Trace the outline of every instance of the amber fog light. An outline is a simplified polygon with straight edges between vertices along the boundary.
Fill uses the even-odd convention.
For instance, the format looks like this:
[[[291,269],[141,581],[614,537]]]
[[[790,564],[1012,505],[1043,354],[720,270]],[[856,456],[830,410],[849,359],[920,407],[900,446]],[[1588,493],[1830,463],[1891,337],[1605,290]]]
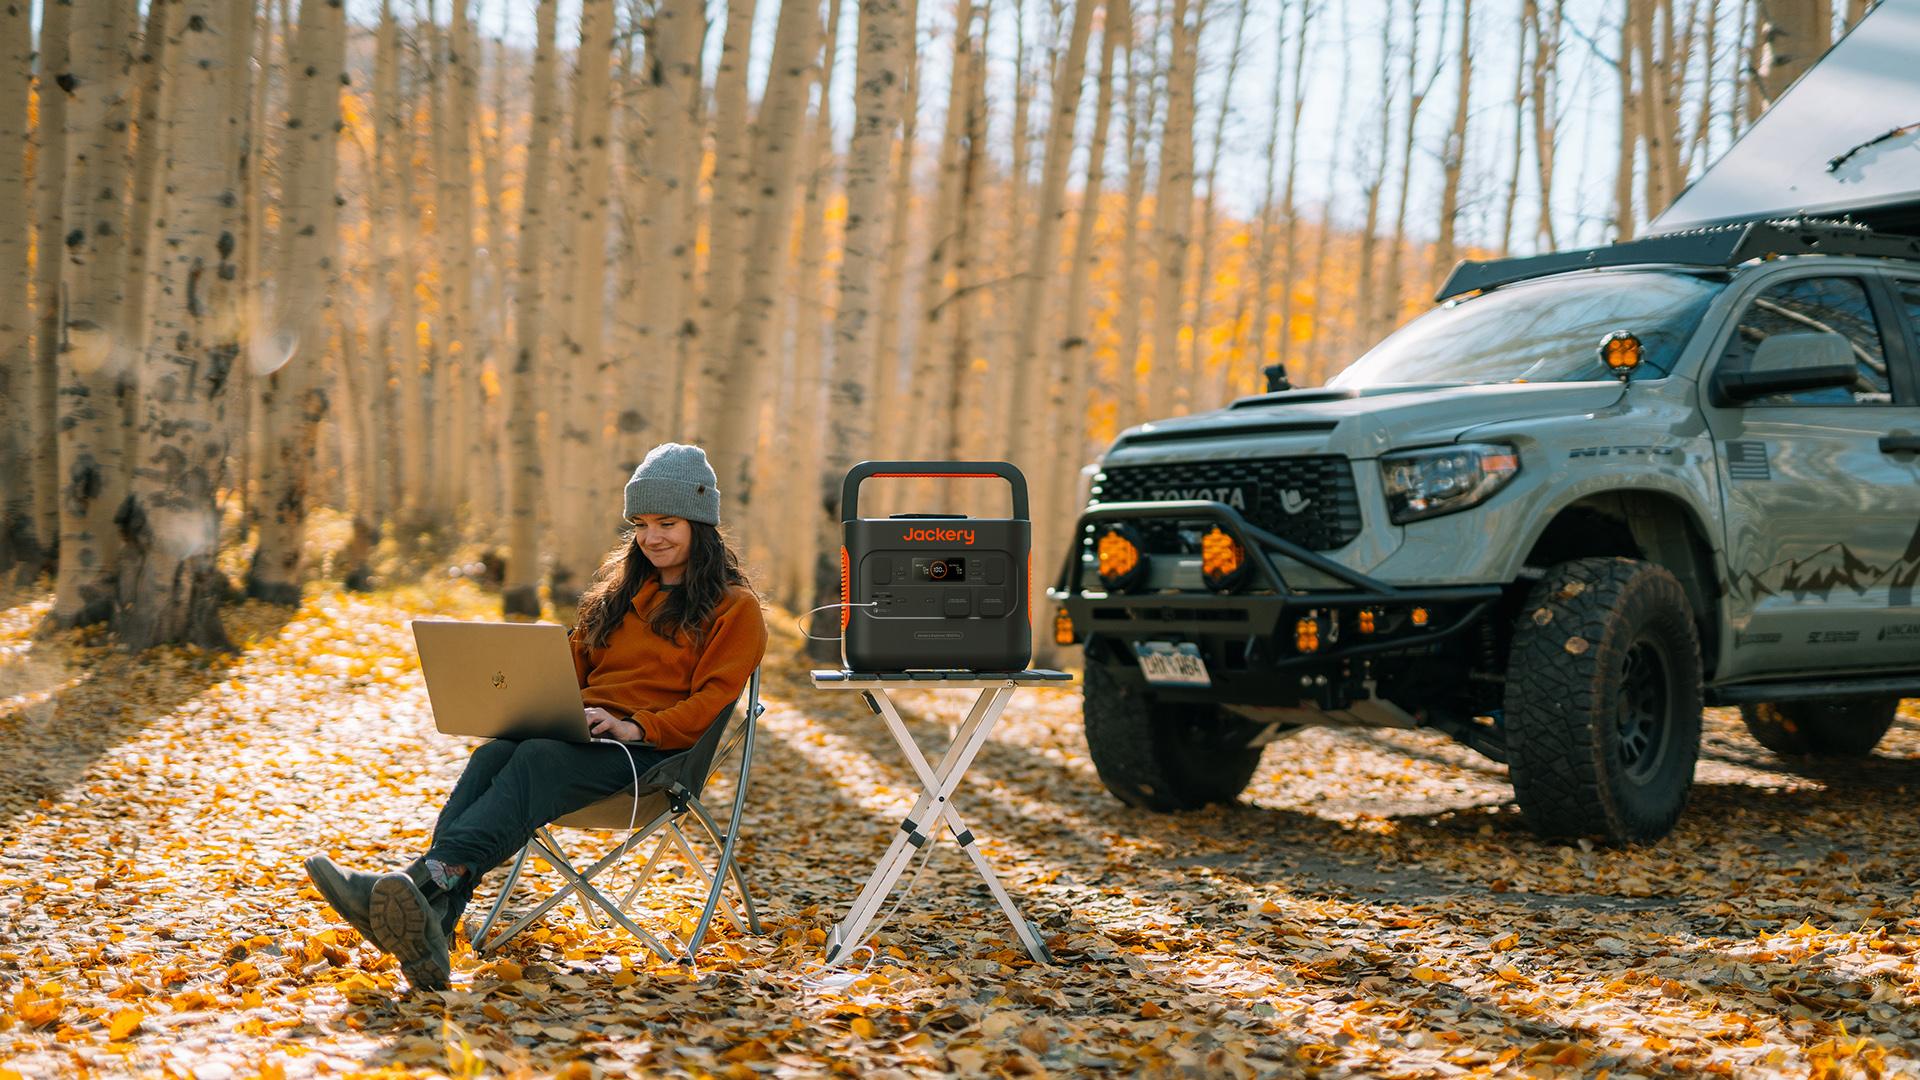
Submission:
[[[1415,607],[1411,613],[1411,622],[1416,627],[1425,627],[1429,624],[1430,618],[1430,612],[1424,607]]]
[[[1296,649],[1302,653],[1316,652],[1320,645],[1319,626],[1317,619],[1310,617],[1297,620],[1295,637]]]
[[[1146,575],[1147,559],[1141,548],[1141,539],[1134,530],[1121,523],[1104,525],[1096,534],[1094,544],[1099,576],[1108,590],[1116,592],[1126,591],[1142,582]]]
[[[1070,614],[1063,605],[1056,609],[1054,620],[1054,638],[1057,644],[1062,646],[1075,644],[1075,631]]]
[[[1376,613],[1371,609],[1362,608],[1357,614],[1357,628],[1361,634],[1373,634],[1376,629]]]
[[[1203,579],[1209,588],[1217,592],[1229,592],[1241,586],[1248,576],[1249,567],[1241,545],[1216,525],[1203,538],[1201,543]]]

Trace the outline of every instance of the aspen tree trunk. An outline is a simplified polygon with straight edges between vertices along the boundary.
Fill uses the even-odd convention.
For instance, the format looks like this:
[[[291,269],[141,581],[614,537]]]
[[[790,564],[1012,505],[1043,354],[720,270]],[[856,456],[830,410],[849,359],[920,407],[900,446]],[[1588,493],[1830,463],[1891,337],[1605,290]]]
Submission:
[[[1206,174],[1206,192],[1202,204],[1198,267],[1195,279],[1193,329],[1188,341],[1184,380],[1189,412],[1200,406],[1194,399],[1190,387],[1205,385],[1206,339],[1209,335],[1209,294],[1212,288],[1216,199],[1215,186],[1231,99],[1231,91],[1240,63],[1246,18],[1250,5],[1249,0],[1239,0],[1235,5],[1234,28],[1225,76],[1211,133],[1211,143]]]
[[[1432,271],[1429,276],[1431,286],[1438,287],[1454,264],[1456,227],[1459,208],[1461,179],[1467,139],[1472,69],[1472,0],[1462,0],[1461,19],[1456,57],[1455,110],[1448,136],[1442,152],[1443,186],[1440,217]]]
[[[818,468],[821,440],[820,425],[812,421],[826,406],[821,354],[823,339],[831,325],[823,283],[826,196],[835,172],[832,148],[832,89],[843,2],[829,0],[818,99],[801,146],[805,177],[796,273],[794,338],[791,375],[781,387],[782,410],[773,424],[780,491],[805,492]],[[776,596],[792,610],[802,610],[801,601],[809,596],[816,538],[809,530],[803,535],[790,534],[776,552]]]
[[[605,213],[608,185],[609,91],[612,15],[608,0],[587,0],[582,6],[575,109],[571,145],[576,177],[561,230],[572,237],[571,263],[560,263],[560,272],[569,283],[560,362],[562,366],[555,422],[560,432],[555,463],[561,471],[554,507],[555,542],[552,602],[570,624],[576,603],[615,534],[618,521],[604,484],[606,463],[594,459],[600,450],[597,375],[601,355],[605,258]]]
[[[1706,6],[1704,41],[1701,50],[1701,83],[1706,92],[1700,93],[1692,133],[1688,142],[1679,173],[1682,180],[1692,174],[1694,164],[1713,160],[1712,120],[1714,67],[1714,59],[1717,53],[1720,6],[1717,0],[1709,0]],[[1689,40],[1692,32],[1690,24]]]
[[[699,402],[699,421],[722,493],[731,501],[733,519],[750,528],[756,522],[751,484],[756,418],[773,344],[769,330],[776,302],[776,286],[786,269],[791,224],[792,178],[801,136],[811,74],[818,60],[820,26],[813,0],[783,4],[776,32],[767,87],[759,112],[753,171],[758,206],[747,235],[747,249],[756,255],[742,267],[739,311],[732,321],[732,340],[723,381],[707,386],[708,395]],[[843,276],[842,306],[847,303]]]
[[[1316,238],[1311,279],[1314,283],[1315,299],[1305,369],[1295,385],[1319,385],[1324,383],[1323,349],[1328,345],[1334,323],[1327,269],[1333,231],[1333,203],[1336,179],[1341,165],[1341,155],[1336,151],[1328,153],[1323,185],[1325,193]],[[1335,130],[1346,130],[1352,75],[1352,44],[1349,7],[1340,4],[1341,79],[1334,116]]]
[[[1634,10],[1643,0],[1626,0],[1625,10],[1621,14],[1621,27],[1617,60],[1615,66],[1619,89],[1618,108],[1620,119],[1619,149],[1613,190],[1615,233],[1616,240],[1623,241],[1633,238],[1636,228],[1633,198],[1633,185],[1640,132],[1637,120],[1638,104],[1635,91],[1634,36]]]
[[[1515,57],[1514,80],[1510,99],[1513,110],[1513,126],[1511,136],[1511,154],[1504,192],[1499,252],[1502,258],[1511,254],[1517,211],[1520,178],[1526,150],[1524,138],[1528,91],[1527,73],[1530,67],[1527,52],[1529,34],[1523,20]],[[1628,0],[1636,4],[1642,0]]]
[[[700,0],[664,0],[655,10],[646,58],[651,130],[649,141],[649,182],[644,197],[643,241],[647,251],[646,291],[641,301],[640,368],[665,367],[673,373],[664,411],[657,396],[633,395],[628,400],[667,424],[667,431],[679,439],[684,391],[680,374],[687,369],[698,345],[688,310],[694,300],[694,221],[701,139],[695,103],[700,91],[698,67],[704,24],[704,8]]]
[[[274,82],[275,4],[268,0],[261,5],[256,52],[258,73],[249,77],[249,107],[245,157],[243,164],[242,264],[244,276],[241,304],[243,364],[232,392],[233,445],[241,462],[235,478],[249,526],[258,521],[264,450],[263,426],[256,422],[263,413],[262,397],[264,376],[280,361],[271,359],[264,307],[264,281],[268,278],[264,256],[267,139],[270,85]],[[284,21],[286,4],[278,5]],[[290,41],[291,29],[281,24]]]
[[[944,388],[945,442],[935,455],[958,459],[971,454],[980,434],[967,428],[967,396],[973,384],[976,345],[973,336],[978,314],[980,285],[974,279],[982,226],[980,205],[985,185],[983,175],[988,109],[986,90],[986,43],[991,40],[992,5],[983,6],[980,35],[966,56],[969,70],[966,80],[968,97],[963,129],[965,146],[955,207],[953,286],[941,302],[950,308],[951,330],[945,355],[946,373],[940,385]]]
[[[1106,0],[1094,124],[1089,144],[1087,170],[1075,226],[1075,234],[1059,348],[1059,365],[1066,373],[1064,426],[1070,453],[1061,465],[1077,472],[1087,448],[1087,386],[1094,353],[1089,313],[1092,269],[1096,259],[1095,232],[1099,219],[1105,181],[1105,160],[1111,127],[1116,56],[1130,43],[1131,23],[1128,0]]]
[[[236,271],[240,117],[235,115],[228,37],[235,32],[231,0],[173,0],[171,18],[149,28],[172,27],[164,54],[169,106],[164,115],[165,131],[147,129],[165,147],[163,185],[169,193],[154,262],[156,284],[141,415],[140,457],[134,464],[122,527],[125,541],[114,626],[124,646],[136,650],[162,643],[187,642],[212,648],[228,645],[216,611],[225,585],[215,564],[220,530],[214,495],[226,450],[225,408],[228,380],[239,356]]]
[[[29,5],[23,0],[0,0],[0,472],[10,479],[0,494],[0,572],[34,560],[33,494],[37,479],[30,468],[31,436],[39,425],[32,414],[34,371],[29,324],[29,202],[25,168],[28,139],[28,92],[32,82],[33,55]]]
[[[1380,302],[1376,292],[1375,274],[1381,192],[1385,182],[1390,154],[1390,123],[1392,111],[1392,91],[1391,66],[1386,58],[1392,57],[1392,26],[1395,19],[1394,0],[1387,0],[1386,15],[1381,24],[1380,120],[1378,130],[1377,155],[1372,163],[1373,169],[1365,184],[1367,206],[1360,246],[1360,262],[1354,325],[1355,335],[1365,339],[1362,348],[1373,344],[1374,329],[1380,321],[1378,313]]]
[[[1406,66],[1409,95],[1402,138],[1401,154],[1402,168],[1400,173],[1392,241],[1389,246],[1382,307],[1370,337],[1378,339],[1400,324],[1403,307],[1403,270],[1406,241],[1406,220],[1413,167],[1417,118],[1443,65],[1437,60],[1427,78],[1423,80],[1419,77],[1420,33],[1420,0],[1410,0]],[[1446,0],[1441,0],[1440,37],[1444,42],[1448,13]],[[1443,50],[1436,48],[1436,54],[1443,55]]]
[[[164,149],[164,118],[168,89],[162,75],[166,60],[168,7],[175,0],[150,0],[143,34],[134,66],[137,83],[136,115],[127,258],[128,285],[123,306],[123,335],[128,342],[139,343],[142,348],[147,340],[145,315],[149,290],[156,285],[149,276],[149,251],[157,202],[156,178]],[[141,420],[137,413],[129,417],[133,434]],[[129,444],[128,453],[136,452]]]
[[[417,414],[418,382],[404,358],[413,354],[401,337],[411,338],[414,327],[399,320],[400,290],[410,286],[397,280],[399,214],[395,178],[401,164],[398,160],[398,67],[397,28],[389,0],[382,0],[375,41],[373,121],[374,132],[372,265],[376,312],[372,327],[372,343],[377,365],[384,372],[391,369],[400,397],[400,408],[392,413],[396,444],[393,449],[401,464],[399,491],[403,500],[411,485],[406,465],[410,456],[420,456],[422,432],[408,428]],[[404,520],[410,515],[384,496],[380,501],[383,514],[390,512]],[[385,399],[387,380],[383,376],[377,392]],[[383,474],[389,473],[391,463],[382,463]]]
[[[348,304],[334,306],[328,316],[335,348],[329,353],[337,374],[329,380],[336,393],[332,426],[339,440],[342,496],[341,508],[350,522],[350,542],[341,557],[343,587],[353,591],[367,591],[373,578],[369,562],[377,535],[370,505],[372,462],[378,460],[379,449],[374,438],[370,381],[360,359],[358,318],[353,314],[360,309],[358,291],[342,279],[339,286],[347,292]]]
[[[443,335],[438,347],[440,401],[445,407],[444,423],[437,425],[445,438],[439,464],[443,510],[456,514],[471,495],[469,466],[474,455],[472,432],[476,422],[474,394],[479,350],[475,347],[472,310],[472,64],[466,48],[468,0],[451,0],[450,24],[445,31],[433,28],[438,42],[438,103],[434,116],[440,151],[436,161],[436,237],[441,255],[440,310]]]
[[[1263,194],[1255,224],[1254,255],[1254,301],[1249,353],[1256,368],[1263,368],[1270,362],[1267,345],[1276,204],[1276,171],[1282,115],[1282,89],[1285,83],[1289,23],[1288,14],[1293,5],[1289,0],[1281,0],[1275,23],[1274,71],[1271,85],[1264,156]]]
[[[312,465],[316,455],[319,426],[328,409],[328,393],[323,379],[335,231],[336,134],[340,123],[340,90],[346,77],[344,67],[345,23],[342,0],[301,0],[298,30],[290,52],[292,77],[286,138],[279,161],[287,182],[282,201],[274,329],[292,343],[288,360],[268,376],[263,397],[268,447],[258,545],[248,576],[247,594],[278,604],[297,605],[300,594],[299,575]]]
[[[759,122],[750,122],[747,85],[751,56],[755,0],[728,0],[726,24],[714,87],[713,145],[714,165],[708,227],[708,257],[706,283],[699,305],[702,355],[694,397],[694,440],[706,446],[723,418],[708,414],[713,403],[725,397],[726,381],[736,359],[728,354],[735,339],[732,328],[740,299],[745,262],[765,252],[743,252],[755,209],[748,195],[754,183],[752,153]],[[765,120],[764,94],[760,122]]]
[[[1144,198],[1147,169],[1147,149],[1156,126],[1160,100],[1156,64],[1148,64],[1145,72],[1138,70],[1141,48],[1133,19],[1129,19],[1126,63],[1129,107],[1125,135],[1128,151],[1128,166],[1122,222],[1119,350],[1116,371],[1117,426],[1123,429],[1136,423],[1145,413],[1140,372],[1142,322],[1139,268],[1141,204]],[[1164,26],[1165,0],[1156,0],[1152,34]],[[1149,57],[1155,53],[1147,47]]]
[[[1017,346],[1012,373],[1013,388],[1004,409],[1011,431],[1009,459],[1028,476],[1034,506],[1054,506],[1059,450],[1060,415],[1065,407],[1059,349],[1041,350],[1040,331],[1047,318],[1051,283],[1057,278],[1060,240],[1066,225],[1065,189],[1075,142],[1075,131],[1084,79],[1086,54],[1097,0],[1075,0],[1067,47],[1055,73],[1037,210],[1020,309],[1016,315]],[[1050,552],[1057,528],[1050,516],[1038,523],[1033,539],[1042,553]],[[1044,584],[1027,575],[1029,612],[1039,610],[1036,602],[1044,597]],[[1045,656],[1051,656],[1051,635],[1044,635],[1036,645]],[[1043,393],[1044,407],[1031,411],[1027,404]]]
[[[615,439],[612,483],[622,486],[642,459],[663,419],[655,408],[662,392],[661,372],[669,366],[664,356],[648,353],[639,337],[643,308],[639,302],[648,280],[672,277],[678,270],[670,256],[656,264],[652,275],[644,273],[652,219],[644,204],[654,183],[640,183],[644,163],[654,155],[656,147],[640,113],[676,109],[668,95],[657,93],[651,81],[638,77],[637,58],[640,33],[639,11],[635,4],[623,42],[621,75],[622,123],[626,158],[622,170],[629,180],[623,184],[621,285],[613,310],[618,337],[605,362],[612,391],[610,416]]]
[[[886,261],[882,272],[874,351],[876,367],[874,401],[875,415],[920,416],[905,401],[915,392],[900,388],[900,327],[906,263],[913,212],[913,172],[917,149],[920,59],[917,38],[918,0],[905,0],[907,34],[914,37],[905,51],[905,75],[902,95],[901,130],[888,199],[892,212],[889,219],[890,235],[886,243]],[[895,423],[870,423],[876,459],[891,460],[904,456],[903,439],[910,425]]]
[[[1315,0],[1303,0],[1300,20],[1296,31],[1291,75],[1288,147],[1281,210],[1285,222],[1278,336],[1278,361],[1284,366],[1292,360],[1294,291],[1297,275],[1296,257],[1298,237],[1298,219],[1296,196],[1301,124],[1305,99],[1305,78],[1308,40],[1316,11]],[[1315,280],[1316,297],[1326,289],[1324,282]],[[1265,387],[1261,371],[1255,371],[1256,385]],[[1262,266],[1263,279],[1267,269]]]
[[[867,412],[862,399],[878,345],[871,322],[873,281],[880,261],[877,247],[886,237],[889,152],[903,101],[899,79],[915,37],[902,0],[859,0],[854,120],[847,156],[845,191],[848,206],[834,327],[834,346],[828,382],[827,437],[817,479],[814,513],[815,553],[811,606],[834,603],[838,592],[839,485],[844,474],[865,449]],[[808,640],[809,655],[820,660],[835,660],[839,650],[832,640]]]
[[[1538,177],[1539,211],[1536,238],[1548,251],[1558,246],[1552,207],[1556,131],[1557,65],[1562,17],[1561,0],[1553,0],[1553,13],[1550,19],[1543,17],[1538,0],[1524,0],[1524,18],[1531,27],[1534,47],[1530,72],[1534,145]]]
[[[956,0],[948,100],[939,149],[937,181],[928,230],[928,254],[921,288],[922,330],[916,337],[911,377],[911,415],[927,420],[903,444],[912,447],[909,456],[933,457],[946,445],[944,398],[936,395],[949,355],[945,347],[953,317],[949,301],[956,287],[952,270],[958,250],[959,207],[965,167],[964,144],[971,106],[972,42],[974,11],[972,0]]]
[[[66,160],[65,135],[68,96],[56,80],[68,67],[72,5],[56,3],[43,6],[35,97],[37,108],[34,187],[35,243],[33,286],[32,398],[29,408],[32,455],[32,551],[23,554],[17,577],[25,583],[54,568],[61,526],[58,442],[57,438],[60,331],[60,284],[63,265]]]
[[[1066,50],[1054,84],[1036,221],[1032,228],[1020,303],[1015,316],[1015,341],[1011,393],[1003,400],[1013,405],[1008,457],[1019,469],[1037,478],[1041,470],[1034,454],[1043,434],[1055,427],[1044,409],[1036,415],[1018,415],[1040,387],[1053,386],[1052,367],[1040,352],[1040,336],[1052,283],[1056,277],[1060,238],[1065,226],[1065,188],[1073,149],[1088,45],[1097,0],[1074,0],[1073,19]],[[1048,350],[1047,356],[1058,356],[1056,351]]]
[[[1635,98],[1636,110],[1635,120],[1644,148],[1646,161],[1643,182],[1643,199],[1649,217],[1655,216],[1671,197],[1664,127],[1660,120],[1661,83],[1665,76],[1659,69],[1661,58],[1655,52],[1653,25],[1655,11],[1661,0],[1630,0],[1627,17],[1636,53],[1641,85]],[[1538,15],[1534,12],[1528,15],[1529,33],[1536,32]]]
[[[400,522],[414,534],[431,523],[435,503],[428,445],[435,438],[431,400],[434,372],[421,348],[417,287],[418,219],[414,199],[414,138],[412,120],[414,94],[401,92],[402,58],[397,49],[391,50],[389,107],[380,111],[376,121],[387,136],[392,148],[395,220],[386,248],[393,254],[391,297],[397,330],[395,359],[401,411],[406,432],[400,448]],[[390,9],[383,3],[383,28],[392,24]]]
[[[55,78],[69,88],[66,115],[67,180],[60,362],[60,560],[50,625],[62,628],[107,620],[112,613],[119,544],[112,520],[126,488],[123,395],[136,350],[121,337],[125,291],[127,208],[122,196],[129,168],[126,134],[131,115],[127,22],[130,6],[117,0],[94,0],[75,5],[67,69]]]
[[[480,55],[466,0],[454,0],[449,35],[449,84],[453,115],[450,143],[454,185],[450,216],[455,247],[449,287],[457,336],[449,336],[449,350],[457,350],[455,419],[458,436],[453,443],[458,467],[455,485],[482,540],[491,543],[498,542],[503,508],[496,466],[498,447],[488,437],[490,406],[484,390],[483,370],[488,362],[491,317],[482,319],[475,310],[474,258],[476,250],[473,161],[477,124],[477,85]]]
[[[1010,121],[1010,167],[1006,177],[1002,229],[989,233],[983,220],[980,239],[987,245],[986,268],[1020,267],[1022,245],[1030,236],[1027,227],[1033,134],[1031,117],[1034,82],[1027,32],[1027,0],[1011,0],[1014,24],[1013,93]],[[1012,389],[1012,371],[1017,342],[1007,325],[1007,305],[1007,289],[984,283],[972,300],[979,315],[975,322],[985,367],[969,390],[971,416],[967,426],[979,436],[983,455],[1001,456],[1009,442],[1006,435],[1014,410],[987,404],[1009,400]],[[991,203],[983,199],[983,214],[991,211]]]
[[[536,512],[537,494],[545,479],[537,433],[534,367],[540,348],[541,321],[544,304],[542,266],[546,230],[547,185],[552,143],[557,125],[555,78],[555,31],[557,0],[538,0],[529,142],[518,238],[515,295],[515,350],[509,373],[509,438],[512,460],[508,473],[509,550],[502,599],[503,614],[538,617],[541,609],[538,585],[540,559]]]
[[[1757,94],[1757,107],[1748,120],[1754,119],[1777,99],[1824,51],[1829,36],[1830,19],[1822,21],[1822,11],[1830,11],[1827,5],[1803,0],[1757,0],[1753,77],[1753,85]]]
[[[1193,106],[1197,28],[1190,23],[1191,0],[1173,0],[1170,27],[1170,54],[1167,84],[1167,120],[1161,144],[1160,171],[1156,204],[1155,240],[1158,262],[1155,293],[1149,407],[1157,415],[1175,415],[1178,336],[1182,321],[1182,299],[1192,211]]]

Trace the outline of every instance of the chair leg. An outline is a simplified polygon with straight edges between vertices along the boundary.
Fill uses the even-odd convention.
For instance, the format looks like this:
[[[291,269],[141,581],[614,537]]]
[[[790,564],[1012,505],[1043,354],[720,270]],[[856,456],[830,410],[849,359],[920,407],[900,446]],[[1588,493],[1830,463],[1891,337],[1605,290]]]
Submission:
[[[635,923],[590,883],[592,872],[583,876],[562,859],[555,862],[555,868],[568,882],[568,888],[573,891],[585,902],[591,902],[601,907],[605,913],[636,938],[651,946],[664,961],[673,962],[675,955],[653,935]],[[598,863],[593,872],[598,872]]]
[[[505,937],[491,942],[487,938],[488,932],[499,917],[516,886],[529,854],[531,844],[522,847],[494,902],[476,934],[471,937],[477,955],[485,955],[504,941]]]
[[[621,900],[619,906],[624,910],[628,909],[639,891],[651,877],[661,858],[668,849],[669,837],[663,834],[651,855],[638,873],[633,883]]]
[[[561,862],[565,862],[564,849],[545,826],[535,831],[543,841],[543,846],[551,856],[558,858]],[[598,929],[602,928],[603,921],[584,898],[578,898],[578,904],[583,918],[589,926]]]
[[[733,831],[723,834],[711,816],[699,802],[695,801],[691,805],[704,830],[720,850],[725,869],[731,876],[741,896],[747,916],[750,932],[756,935],[762,933],[751,891],[738,864],[738,860],[733,857]]]
[[[725,875],[721,875],[718,881],[700,862],[697,855],[684,833],[680,831],[676,824],[670,827],[681,852],[695,873],[707,886],[710,891],[719,894],[721,907],[738,930],[743,933],[747,933],[747,928],[732,904],[724,895]]]
[[[488,951],[497,948],[529,926],[547,912],[573,894],[575,887],[571,882],[557,889],[539,902],[534,909],[519,918],[487,944]],[[592,878],[621,858],[663,822],[663,818],[650,823],[646,829],[637,831],[619,844],[584,872],[584,878]],[[539,840],[537,835],[523,851],[523,858]],[[560,856],[543,848],[544,853],[556,860]],[[557,870],[561,863],[556,863]]]

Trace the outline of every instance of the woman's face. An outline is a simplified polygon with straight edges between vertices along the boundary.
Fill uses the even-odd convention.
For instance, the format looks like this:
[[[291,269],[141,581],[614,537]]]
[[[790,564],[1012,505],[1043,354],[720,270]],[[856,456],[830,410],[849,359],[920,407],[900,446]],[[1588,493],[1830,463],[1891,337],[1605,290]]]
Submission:
[[[686,519],[668,515],[644,514],[633,519],[635,543],[639,545],[646,557],[669,583],[677,582],[684,571],[690,556],[692,537],[691,525]]]

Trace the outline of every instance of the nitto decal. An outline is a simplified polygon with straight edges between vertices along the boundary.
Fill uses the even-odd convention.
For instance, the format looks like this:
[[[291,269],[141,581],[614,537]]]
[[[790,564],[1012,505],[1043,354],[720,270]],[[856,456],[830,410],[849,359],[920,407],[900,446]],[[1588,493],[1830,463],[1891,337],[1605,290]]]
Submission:
[[[1782,634],[1778,632],[1755,632],[1737,631],[1735,635],[1735,644],[1737,648],[1763,645],[1778,644],[1782,639]]]
[[[1763,441],[1728,441],[1726,445],[1728,474],[1732,480],[1770,481],[1771,477],[1767,443]]]
[[[1569,451],[1568,458],[1639,456],[1674,456],[1680,453],[1679,448],[1668,446],[1636,445],[1577,448]]]
[[[1751,604],[1763,596],[1791,595],[1796,602],[1813,597],[1825,602],[1835,587],[1845,587],[1858,596],[1884,584],[1889,590],[1889,607],[1912,607],[1915,583],[1920,579],[1920,526],[1917,527],[1902,557],[1885,567],[1876,566],[1857,557],[1845,543],[1832,543],[1806,556],[1783,561],[1758,572],[1742,570],[1734,576],[1733,592]]]
[[[1808,633],[1807,644],[1840,644],[1857,642],[1859,638],[1859,630],[1815,630]]]

